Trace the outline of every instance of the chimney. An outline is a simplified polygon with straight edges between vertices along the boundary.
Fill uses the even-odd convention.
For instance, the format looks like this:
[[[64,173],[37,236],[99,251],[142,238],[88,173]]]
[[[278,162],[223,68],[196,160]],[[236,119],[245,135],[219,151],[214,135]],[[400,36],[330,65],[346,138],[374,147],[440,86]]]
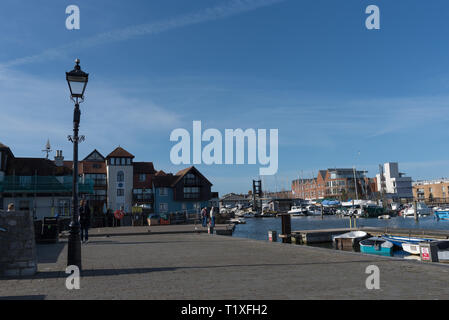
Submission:
[[[56,166],[60,167],[63,166],[63,162],[64,158],[62,154],[62,150],[57,150],[56,153],[56,155],[54,159]]]

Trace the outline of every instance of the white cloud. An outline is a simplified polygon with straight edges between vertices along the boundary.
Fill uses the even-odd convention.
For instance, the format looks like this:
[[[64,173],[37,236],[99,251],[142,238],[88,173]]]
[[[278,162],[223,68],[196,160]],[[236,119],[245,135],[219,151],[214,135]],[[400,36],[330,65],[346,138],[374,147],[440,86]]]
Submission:
[[[39,146],[44,144],[48,137],[54,145],[67,145],[67,135],[72,134],[73,104],[70,100],[66,81],[57,81],[45,80],[21,73],[9,70],[7,78],[4,73],[0,72],[1,121],[0,130],[0,141],[14,148],[18,148],[19,152],[30,156],[30,146],[35,146],[34,155],[40,152]],[[82,113],[81,117],[80,134],[88,136],[89,144],[97,147],[103,145],[107,146],[118,143],[135,142],[148,136],[152,137],[160,131],[170,130],[182,123],[180,115],[152,102],[150,98],[140,99],[136,98],[130,99],[111,85],[107,87],[92,83],[93,87],[88,88],[86,101],[80,105]]]
[[[53,59],[64,56],[74,48],[82,49],[109,43],[122,41],[141,36],[157,34],[167,31],[187,26],[225,18],[281,2],[285,0],[233,0],[224,4],[202,10],[198,12],[175,17],[169,19],[151,23],[130,26],[125,28],[102,33],[80,40],[74,43],[64,45],[46,50],[40,53],[16,59],[6,62],[0,64],[0,69],[40,61]]]

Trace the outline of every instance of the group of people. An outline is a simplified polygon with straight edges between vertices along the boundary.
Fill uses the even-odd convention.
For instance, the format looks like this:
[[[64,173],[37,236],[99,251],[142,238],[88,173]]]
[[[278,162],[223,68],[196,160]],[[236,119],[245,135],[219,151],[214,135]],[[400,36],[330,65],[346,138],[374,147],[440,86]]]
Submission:
[[[209,220],[209,225],[212,227],[216,226],[215,225],[215,211],[213,206],[212,205],[210,212],[208,213],[207,207],[204,207],[201,212],[202,223],[203,227],[206,227]]]

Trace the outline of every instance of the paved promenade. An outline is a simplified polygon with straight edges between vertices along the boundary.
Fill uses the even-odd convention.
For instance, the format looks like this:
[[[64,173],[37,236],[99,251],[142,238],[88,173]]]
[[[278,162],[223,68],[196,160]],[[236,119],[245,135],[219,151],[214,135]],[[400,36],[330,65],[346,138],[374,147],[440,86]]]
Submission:
[[[39,273],[30,279],[0,279],[0,297],[7,298],[22,297],[36,299],[449,299],[449,266],[424,263],[302,246],[290,245],[230,237],[194,233],[154,234],[144,235],[128,235],[105,237],[93,237],[90,243],[82,246],[83,270],[80,290],[67,290],[65,286],[65,270],[67,250],[66,239],[56,244],[38,245]],[[380,268],[380,290],[367,290],[365,286],[365,268],[373,264]]]

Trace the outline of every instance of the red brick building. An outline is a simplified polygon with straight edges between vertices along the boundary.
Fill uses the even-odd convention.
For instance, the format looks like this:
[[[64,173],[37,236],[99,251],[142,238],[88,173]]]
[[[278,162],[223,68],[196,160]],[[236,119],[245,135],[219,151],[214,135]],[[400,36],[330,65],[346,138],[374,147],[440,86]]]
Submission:
[[[372,198],[377,191],[375,178],[370,178],[366,177],[366,171],[356,171],[351,168],[340,168],[338,169],[334,169],[320,170],[316,178],[310,179],[297,179],[292,181],[292,193],[295,198],[308,199],[318,199],[331,198],[345,200],[352,197],[368,198]]]

